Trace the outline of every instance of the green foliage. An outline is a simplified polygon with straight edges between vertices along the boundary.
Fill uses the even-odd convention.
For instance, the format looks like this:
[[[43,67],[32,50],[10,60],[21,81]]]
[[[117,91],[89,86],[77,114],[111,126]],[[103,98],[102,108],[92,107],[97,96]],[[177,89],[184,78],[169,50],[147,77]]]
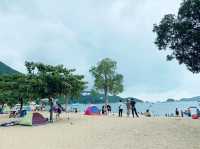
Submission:
[[[90,95],[81,95],[79,99],[75,100],[74,98],[72,101],[72,102],[76,102],[88,104],[90,103],[95,104],[101,103],[105,103],[104,96],[104,94],[102,94],[99,93],[97,94],[94,96],[92,94]],[[110,103],[120,102],[119,101],[119,100],[123,100],[123,98],[113,95],[115,96],[108,96],[108,99]]]
[[[80,96],[80,93],[84,90],[86,82],[83,81],[84,77],[85,76],[80,75],[76,75],[74,74],[75,70],[70,69],[72,70],[65,69],[63,65],[59,65],[55,66],[47,65],[41,63],[27,62],[25,64],[28,72],[28,76],[31,81],[32,79],[32,88],[31,92],[36,95],[40,98],[48,98],[50,103],[51,108],[50,113],[50,121],[52,121],[52,105],[53,107],[52,100],[53,98],[57,98],[64,95],[65,96],[69,96],[76,97]]]
[[[178,12],[177,16],[173,14],[168,14],[164,16],[159,25],[154,24],[154,27],[153,31],[157,34],[157,39],[156,37],[155,43],[161,51],[162,50],[171,49],[171,54],[167,56],[167,60],[177,59],[180,64],[185,64],[188,69],[189,70],[194,73],[199,73],[200,71],[200,0],[184,0],[181,5]]]
[[[80,96],[81,91],[83,91],[85,87],[86,82],[83,81],[84,77],[85,76],[72,74],[76,71],[73,69],[69,70],[67,69],[62,65],[55,66],[47,65],[40,63],[26,62],[25,64],[27,68],[28,72],[28,76],[32,79],[32,92],[33,92],[38,95],[38,97],[44,98],[48,98],[50,97],[55,98],[62,95],[69,95],[77,97]]]
[[[101,92],[104,92],[105,96],[105,102],[108,103],[108,97],[107,99],[108,93],[115,95],[116,95],[122,92],[123,90],[123,77],[121,74],[117,74],[116,72],[117,66],[117,62],[114,61],[108,58],[105,58],[96,65],[98,66],[93,66],[90,70],[90,71],[92,75],[95,79],[94,86],[95,86],[95,90],[97,90]]]
[[[77,102],[87,104],[91,103],[95,104],[100,103],[105,103],[104,96],[105,95],[97,92],[98,91],[92,90],[90,91],[85,91],[81,94],[80,98],[76,99],[77,98],[70,100],[70,103],[75,103]],[[126,100],[134,97],[123,98],[119,96],[113,95],[108,95],[109,104],[110,103],[115,103],[120,101],[121,100],[125,102],[128,101]],[[133,99],[137,102],[143,102],[142,100],[135,98]]]
[[[4,104],[6,103],[10,105],[13,105],[19,102],[21,103],[21,109],[22,107],[24,102],[26,102],[29,100],[37,99],[36,103],[40,103],[38,99],[44,98],[48,98],[50,102],[51,109],[50,116],[50,120],[52,120],[52,99],[55,98],[69,96],[78,98],[79,97],[81,92],[85,89],[85,84],[87,83],[83,81],[84,77],[85,76],[74,74],[75,70],[71,69],[69,70],[67,69],[62,65],[55,66],[47,65],[40,63],[29,62],[25,62],[25,65],[27,69],[28,73],[27,75],[18,73],[14,75],[0,75],[0,104]]]
[[[23,98],[24,101],[27,102],[29,98],[29,91],[31,87],[31,85],[28,79],[25,75],[21,74],[18,74],[14,75],[1,75],[0,78],[0,103],[6,103],[12,106],[13,105],[17,103],[18,103],[20,98]]]

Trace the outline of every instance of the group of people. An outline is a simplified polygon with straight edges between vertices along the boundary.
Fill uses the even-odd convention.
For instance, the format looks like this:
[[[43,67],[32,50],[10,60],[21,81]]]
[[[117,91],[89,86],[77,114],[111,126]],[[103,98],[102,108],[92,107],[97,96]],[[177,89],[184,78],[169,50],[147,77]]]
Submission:
[[[181,110],[180,114],[178,108],[177,109],[176,107],[175,112],[176,117],[179,117],[181,114],[181,117],[184,117],[184,112]],[[188,111],[188,116],[190,116],[191,115],[191,111],[189,109]]]
[[[184,115],[190,117],[192,116],[190,108],[186,109],[188,110],[182,111],[184,110],[179,111],[177,107],[175,110],[175,116],[177,117],[181,117],[179,116],[184,117]],[[194,108],[196,109],[196,113],[199,117],[200,115],[200,110],[198,108]]]
[[[136,108],[135,104],[136,106],[136,102],[132,97],[131,99],[127,99],[127,102],[125,103],[127,111],[127,117],[131,116],[130,115],[131,112],[132,114],[133,118],[136,114],[137,117],[139,117],[137,112]],[[121,99],[119,102],[119,117],[122,117],[124,109],[124,104]]]
[[[102,113],[103,115],[107,115],[108,113],[108,116],[111,112],[111,110],[112,110],[110,105],[108,103],[105,107],[105,105],[102,106]]]
[[[125,109],[126,106],[127,112],[127,116],[129,117],[132,112],[132,114],[133,118],[136,114],[137,118],[138,116],[139,118],[138,113],[136,109],[136,105],[135,107],[136,103],[135,101],[132,97],[132,99],[128,99],[124,104],[124,101],[123,103],[121,99],[119,102],[118,109],[119,117],[122,117],[123,113]],[[102,115],[109,115],[111,114],[111,110],[112,110],[110,105],[108,103],[107,105],[103,105],[101,111]]]

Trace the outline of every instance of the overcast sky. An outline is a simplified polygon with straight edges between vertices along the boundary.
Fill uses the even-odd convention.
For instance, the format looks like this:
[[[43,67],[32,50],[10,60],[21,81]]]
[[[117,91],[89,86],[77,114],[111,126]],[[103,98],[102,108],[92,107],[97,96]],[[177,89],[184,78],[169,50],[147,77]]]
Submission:
[[[61,0],[0,0],[0,60],[5,63],[22,72],[25,72],[24,60],[42,62],[55,65],[58,64],[63,64],[68,68],[76,68],[78,72],[85,75],[91,86],[92,78],[88,72],[89,68],[103,58],[108,57],[118,61],[118,72],[124,75],[124,83],[125,89],[121,96],[125,97],[130,96],[153,101],[164,100],[168,98],[173,98],[178,99],[184,97],[190,97],[200,95],[200,75],[194,75],[186,69],[184,65],[179,65],[176,61],[170,62],[166,62],[166,52],[160,52],[153,43],[156,36],[152,32],[153,24],[159,22],[164,14],[171,13],[176,13],[180,4],[181,0],[74,0],[73,1]]]

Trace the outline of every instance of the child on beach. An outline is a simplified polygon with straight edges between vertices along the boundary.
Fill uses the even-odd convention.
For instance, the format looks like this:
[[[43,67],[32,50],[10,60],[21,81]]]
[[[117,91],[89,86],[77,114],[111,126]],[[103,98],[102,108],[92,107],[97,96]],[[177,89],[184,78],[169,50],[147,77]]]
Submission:
[[[149,117],[151,117],[151,113],[150,112],[148,108],[144,114],[144,116]]]

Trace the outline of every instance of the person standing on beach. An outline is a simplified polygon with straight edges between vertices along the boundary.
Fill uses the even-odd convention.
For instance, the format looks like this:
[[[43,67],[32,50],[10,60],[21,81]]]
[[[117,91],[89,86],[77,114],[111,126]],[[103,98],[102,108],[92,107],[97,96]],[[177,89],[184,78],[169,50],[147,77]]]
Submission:
[[[129,117],[131,108],[131,104],[129,99],[127,99],[126,108],[127,106],[127,117]]]
[[[184,117],[184,114],[182,109],[181,112],[181,117]]]
[[[179,111],[178,108],[176,108],[175,113],[176,117],[180,116],[179,115]]]
[[[130,104],[131,102],[132,115],[134,119],[134,112],[138,118],[139,117],[135,106],[136,103],[134,99],[132,97]]]
[[[107,111],[109,116],[111,113],[111,107],[108,103],[107,107]]]
[[[122,117],[123,111],[123,107],[122,100],[120,100],[119,103],[119,117]]]
[[[191,111],[189,107],[188,110],[188,116],[191,117]]]
[[[106,109],[105,110],[105,105],[103,105],[102,108],[102,115],[105,115]]]

